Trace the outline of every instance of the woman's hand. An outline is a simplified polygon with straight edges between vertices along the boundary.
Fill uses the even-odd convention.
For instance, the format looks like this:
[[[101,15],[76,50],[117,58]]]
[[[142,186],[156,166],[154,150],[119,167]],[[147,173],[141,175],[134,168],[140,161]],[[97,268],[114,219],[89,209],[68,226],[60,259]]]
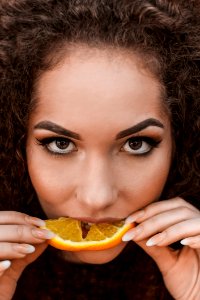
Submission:
[[[27,265],[34,261],[47,247],[47,243],[44,242],[54,235],[50,231],[37,228],[40,226],[44,225],[44,221],[27,215],[22,213],[11,211],[0,211],[0,300],[11,300],[15,291],[17,282],[21,274]]]
[[[126,221],[129,223],[134,222],[138,223],[138,225],[125,234],[123,238],[124,241],[132,240],[144,249],[156,262],[163,276],[166,286],[173,297],[178,300],[196,300],[200,299],[200,211],[179,197],[174,199],[152,203],[142,210],[136,212],[129,216]],[[170,246],[172,243],[180,241],[183,246],[180,250],[173,250]]]

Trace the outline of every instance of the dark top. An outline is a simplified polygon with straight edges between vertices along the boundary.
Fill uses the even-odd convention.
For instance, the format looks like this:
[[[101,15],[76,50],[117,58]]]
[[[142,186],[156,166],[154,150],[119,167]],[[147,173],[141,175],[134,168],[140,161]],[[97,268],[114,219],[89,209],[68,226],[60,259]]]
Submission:
[[[62,260],[59,256],[59,251],[50,247],[33,263],[26,268],[18,283],[17,289],[13,300],[64,300],[104,300],[108,299],[119,300],[172,300],[162,281],[162,277],[156,265],[149,256],[146,255],[143,250],[133,243],[129,243],[122,253],[112,261],[103,265],[77,264],[67,262]]]

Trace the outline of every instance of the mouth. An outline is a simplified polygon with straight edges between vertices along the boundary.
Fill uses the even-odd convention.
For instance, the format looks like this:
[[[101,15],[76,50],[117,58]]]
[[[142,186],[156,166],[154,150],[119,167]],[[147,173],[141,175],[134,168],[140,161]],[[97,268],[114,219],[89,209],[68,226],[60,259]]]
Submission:
[[[84,222],[81,221],[82,236],[82,238],[86,238],[88,233],[89,232],[91,227],[94,223],[90,223]]]
[[[105,218],[101,218],[97,219],[89,217],[82,217],[84,218],[76,217],[72,217],[75,219],[79,221],[80,221],[80,223],[82,231],[82,238],[86,238],[90,230],[92,225],[97,224],[104,223],[109,224],[117,222],[120,222],[124,220],[121,218],[115,218],[111,217]]]
[[[110,217],[104,218],[100,218],[96,219],[98,218],[85,217],[87,218],[83,217],[73,217],[71,216],[69,217],[75,219],[84,223],[91,224],[107,223],[111,223],[123,221],[126,219],[124,218],[116,218]]]
[[[82,231],[82,237],[83,239],[86,238],[92,226],[92,225],[97,224],[102,224],[100,223],[108,224],[112,224],[120,222],[122,222],[126,219],[124,218],[115,218],[111,217],[103,218],[99,218],[83,217],[73,217],[69,216],[67,217],[72,218],[78,220],[80,223]]]
[[[106,218],[100,219],[84,218],[75,218],[80,221],[80,223],[82,231],[82,238],[86,238],[88,233],[90,230],[92,225],[96,224],[100,224],[104,223],[109,224],[113,224],[119,222],[121,222],[125,219],[117,218]]]

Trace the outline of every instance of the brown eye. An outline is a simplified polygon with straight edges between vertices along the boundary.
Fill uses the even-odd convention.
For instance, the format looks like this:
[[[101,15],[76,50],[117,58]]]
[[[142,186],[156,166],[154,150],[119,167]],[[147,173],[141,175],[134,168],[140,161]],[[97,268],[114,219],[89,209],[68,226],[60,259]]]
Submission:
[[[70,142],[66,140],[58,140],[54,143],[56,143],[56,145],[58,148],[63,150],[67,148],[68,147]]]
[[[133,150],[137,150],[141,148],[142,146],[142,144],[143,142],[139,140],[138,141],[136,140],[129,140],[128,144],[129,142],[129,147]]]
[[[58,138],[53,140],[47,144],[46,145],[47,149],[51,152],[55,154],[66,154],[72,152],[76,150],[76,148],[75,144],[71,141],[67,139],[64,139]]]
[[[140,155],[145,154],[151,151],[155,146],[155,142],[150,140],[149,138],[145,138],[141,137],[140,138],[136,137],[138,138],[132,138],[128,139],[122,148],[122,151],[127,152],[130,154],[136,155]]]

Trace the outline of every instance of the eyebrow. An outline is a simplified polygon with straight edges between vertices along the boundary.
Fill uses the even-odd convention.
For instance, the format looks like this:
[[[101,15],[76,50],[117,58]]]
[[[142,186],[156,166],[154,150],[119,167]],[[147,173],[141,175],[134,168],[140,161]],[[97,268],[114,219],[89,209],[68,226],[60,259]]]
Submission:
[[[41,121],[43,122],[39,122],[36,126],[35,124],[34,129],[43,129],[54,132],[54,133],[64,135],[64,136],[72,138],[78,140],[82,140],[81,136],[78,134],[72,131],[66,129],[50,121]]]
[[[164,128],[164,125],[158,120],[153,118],[149,118],[129,128],[118,133],[116,137],[116,140],[123,138],[132,134],[136,133],[145,129],[150,126],[155,126],[160,128]]]
[[[164,128],[164,125],[158,120],[153,118],[149,118],[131,127],[120,132],[116,135],[116,140],[120,139],[125,137],[143,130],[148,127],[151,126],[155,126],[160,128]],[[59,134],[78,140],[82,140],[81,136],[79,134],[72,131],[64,128],[50,121],[42,121],[40,122],[34,126],[34,129],[43,129],[54,132],[54,133]]]

